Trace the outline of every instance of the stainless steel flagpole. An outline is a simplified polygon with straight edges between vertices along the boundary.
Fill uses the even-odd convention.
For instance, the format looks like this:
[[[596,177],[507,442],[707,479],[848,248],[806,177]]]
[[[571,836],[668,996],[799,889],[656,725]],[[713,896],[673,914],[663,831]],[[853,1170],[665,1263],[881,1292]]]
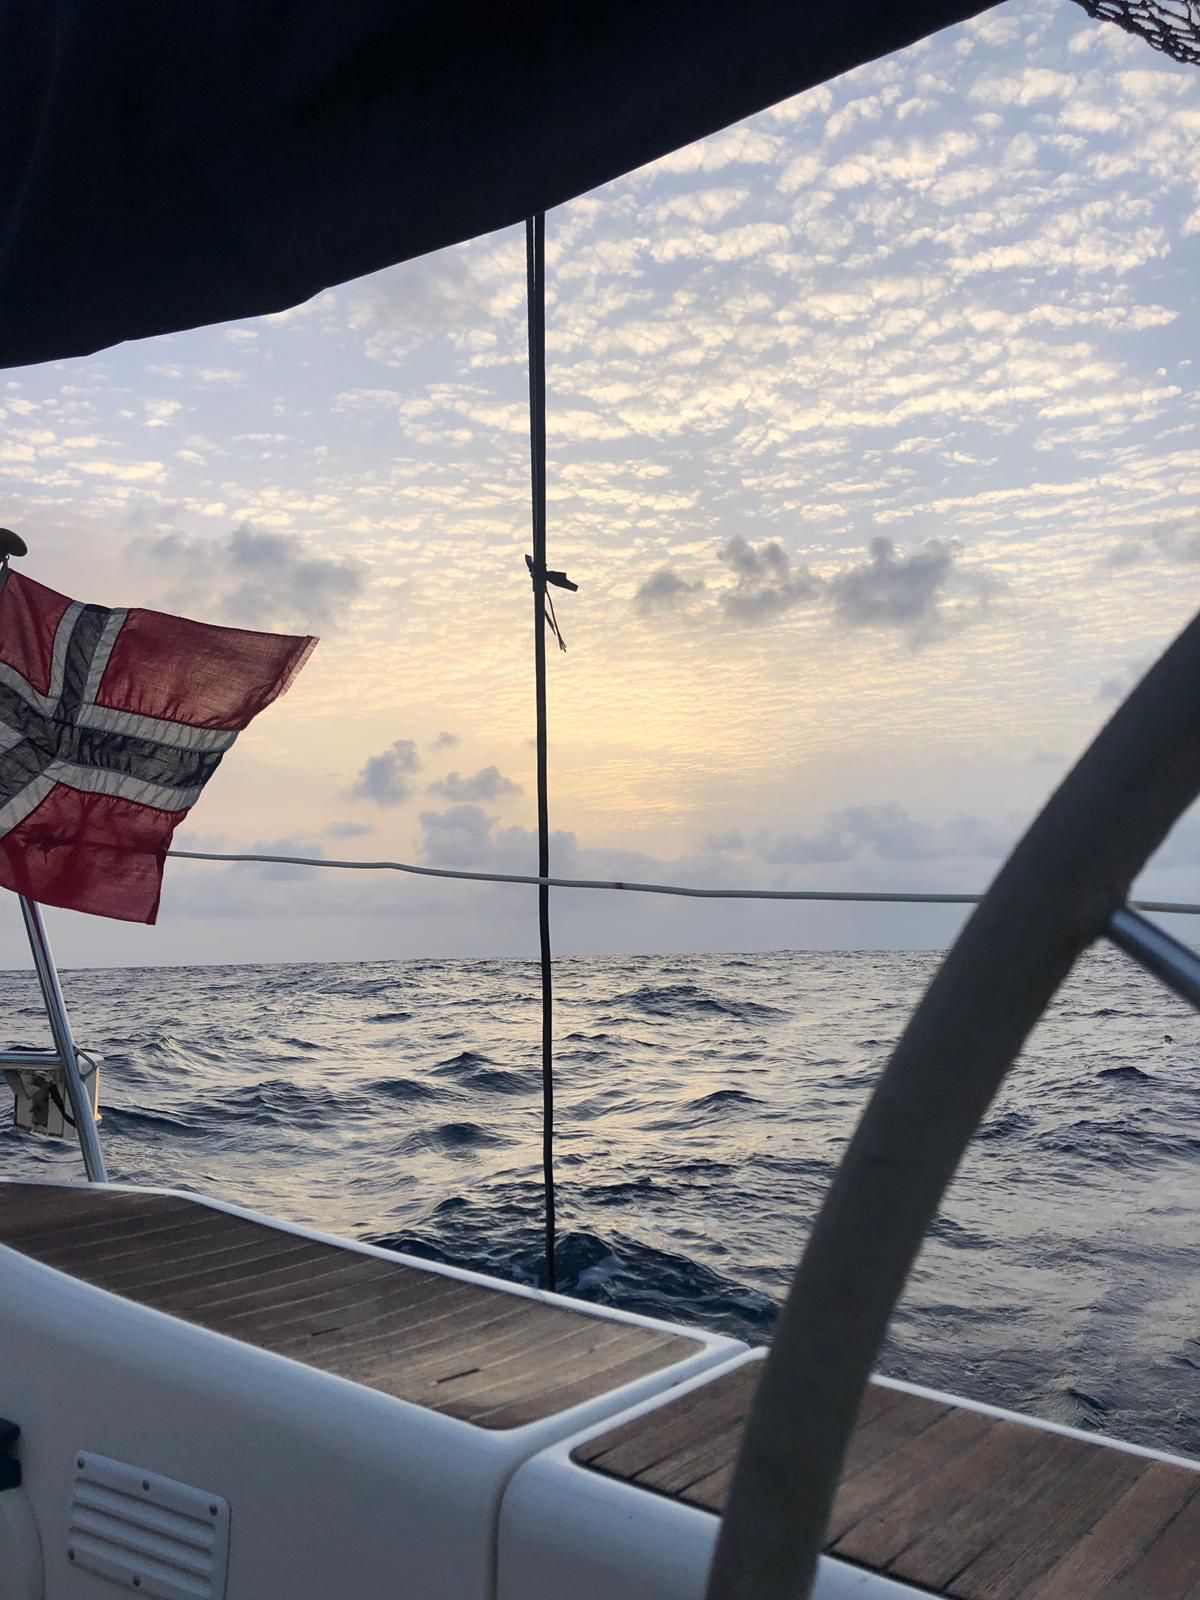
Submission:
[[[18,895],[20,906],[55,1048],[56,1064],[63,1072],[69,1104],[89,1181],[100,1183],[108,1181],[90,1097],[84,1082],[67,1010],[39,904],[23,895]]]

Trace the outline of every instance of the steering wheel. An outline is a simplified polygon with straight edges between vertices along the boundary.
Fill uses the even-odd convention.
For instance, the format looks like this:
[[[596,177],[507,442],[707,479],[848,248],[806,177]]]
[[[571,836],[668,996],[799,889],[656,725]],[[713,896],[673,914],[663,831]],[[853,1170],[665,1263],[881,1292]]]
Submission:
[[[912,1016],[866,1108],[816,1220],[781,1314],[742,1443],[709,1579],[707,1600],[803,1600],[809,1594],[857,1411],[897,1300],[950,1180],[1024,1041],[1081,954],[1111,928],[1138,921],[1124,906],[1131,883],[1200,790],[1200,615],[1183,632],[1109,721],[1024,835],[961,933]]]

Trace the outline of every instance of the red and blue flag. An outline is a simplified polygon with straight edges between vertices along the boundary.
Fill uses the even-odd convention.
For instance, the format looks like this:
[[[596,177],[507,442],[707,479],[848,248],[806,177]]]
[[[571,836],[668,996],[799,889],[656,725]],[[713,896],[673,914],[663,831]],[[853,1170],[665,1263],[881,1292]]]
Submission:
[[[7,567],[0,570],[0,885],[45,904],[146,924],[156,921],[164,861],[174,833],[242,729],[287,688],[317,640],[212,626],[146,609],[112,609],[71,600]]]

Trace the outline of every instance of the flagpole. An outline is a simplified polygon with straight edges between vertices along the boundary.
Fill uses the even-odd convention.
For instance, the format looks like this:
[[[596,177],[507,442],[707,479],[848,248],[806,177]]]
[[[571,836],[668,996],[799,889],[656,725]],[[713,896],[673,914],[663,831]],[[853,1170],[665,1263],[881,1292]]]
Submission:
[[[59,1064],[62,1071],[88,1180],[97,1183],[107,1182],[107,1175],[90,1098],[84,1084],[69,1018],[39,904],[24,895],[18,895],[20,906]]]

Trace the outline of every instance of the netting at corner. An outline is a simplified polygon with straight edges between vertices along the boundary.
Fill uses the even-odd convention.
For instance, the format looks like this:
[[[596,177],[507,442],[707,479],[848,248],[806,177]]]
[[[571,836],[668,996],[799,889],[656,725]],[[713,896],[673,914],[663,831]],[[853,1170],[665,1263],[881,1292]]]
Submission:
[[[1200,64],[1200,0],[1076,0],[1091,16],[1114,22],[1127,31],[1144,39],[1154,48],[1182,62]]]

